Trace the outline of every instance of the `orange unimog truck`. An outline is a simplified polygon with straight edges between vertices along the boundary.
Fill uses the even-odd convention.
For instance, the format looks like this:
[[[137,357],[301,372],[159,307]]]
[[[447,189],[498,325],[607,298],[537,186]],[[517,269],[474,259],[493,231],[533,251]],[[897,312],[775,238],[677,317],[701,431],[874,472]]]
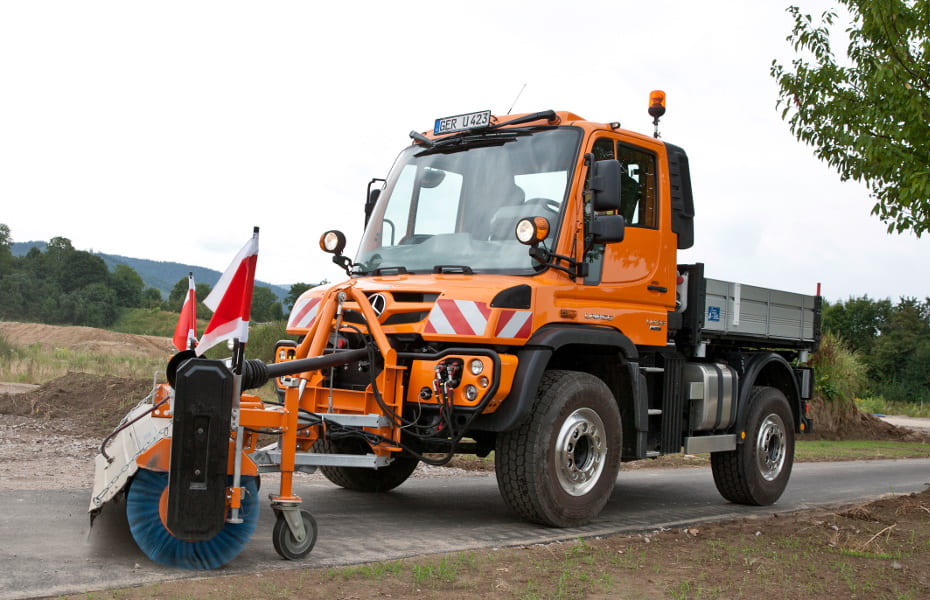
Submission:
[[[438,119],[432,132],[416,133],[378,189],[370,188],[364,208],[365,231],[354,259],[344,255],[346,237],[333,230],[322,235],[321,245],[349,275],[345,282],[308,289],[293,306],[286,330],[298,340],[278,343],[275,364],[243,359],[239,345],[228,361],[199,359],[187,350],[170,362],[167,379],[102,443],[90,509],[92,515],[125,491],[128,523],[140,548],[157,563],[206,570],[227,563],[242,550],[257,524],[258,477],[262,471],[281,471],[280,484],[271,493],[276,551],[288,560],[307,556],[317,539],[316,523],[294,491],[294,471],[319,469],[334,483],[356,491],[385,492],[405,482],[419,462],[441,465],[457,454],[494,455],[497,480],[506,505],[526,520],[557,527],[581,526],[596,517],[610,498],[621,463],[673,453],[710,453],[714,480],[724,499],[761,506],[778,500],[792,470],[795,433],[811,430],[807,410],[814,375],[806,363],[819,338],[820,298],[705,278],[703,264],[678,264],[676,251],[693,246],[694,214],[688,160],[683,149],[651,137],[555,111],[496,117],[488,111]],[[276,402],[241,393],[275,378],[280,397]],[[657,93],[650,109],[657,128],[665,98]],[[278,442],[258,449],[259,433],[278,435]]]
[[[304,336],[296,347],[279,349],[289,359],[367,347],[379,350],[369,360],[333,369],[309,383],[285,380],[283,386],[301,385],[301,401],[314,414],[378,414],[387,426],[357,430],[316,428],[313,452],[369,456],[367,467],[341,466],[309,453],[296,460],[318,466],[333,483],[355,490],[386,491],[404,482],[419,462],[442,463],[458,453],[494,456],[497,480],[505,503],[524,519],[557,527],[579,526],[597,516],[611,495],[621,463],[673,453],[711,453],[714,480],[724,499],[759,506],[775,502],[785,489],[792,467],[795,433],[811,429],[807,408],[813,377],[805,362],[818,341],[820,298],[707,279],[702,264],[677,264],[677,252],[694,244],[693,205],[688,160],[682,148],[606,123],[589,122],[572,113],[551,111],[495,118],[487,111],[436,120],[433,132],[411,132],[414,143],[401,153],[380,189],[369,189],[363,238],[354,259],[344,256],[345,238],[338,230],[324,233],[320,244],[349,275],[349,281],[309,290],[294,304],[287,333]],[[650,110],[656,125],[664,109],[664,94],[655,93]]]

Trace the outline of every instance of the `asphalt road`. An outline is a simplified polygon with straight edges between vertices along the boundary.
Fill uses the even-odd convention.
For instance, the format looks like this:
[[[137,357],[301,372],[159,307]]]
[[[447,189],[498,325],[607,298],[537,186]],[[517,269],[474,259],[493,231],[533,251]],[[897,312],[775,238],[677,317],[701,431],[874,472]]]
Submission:
[[[930,486],[930,459],[797,464],[787,490],[775,507],[747,507],[727,503],[717,494],[709,468],[621,472],[611,501],[597,521],[583,528],[557,530],[525,523],[507,512],[492,476],[439,479],[412,479],[390,494],[374,495],[346,491],[323,481],[300,484],[295,489],[319,523],[319,539],[313,552],[302,562],[281,561],[270,542],[274,516],[264,499],[258,529],[242,554],[225,567],[212,573],[223,575],[302,567],[327,567],[400,558],[420,554],[517,545],[677,526],[704,521],[759,516],[872,499],[888,493],[912,493]],[[122,505],[109,505],[90,529],[86,510],[89,500],[89,490],[0,492],[0,600],[29,598],[118,587],[199,576],[203,573],[163,568],[149,561],[136,547],[128,531]]]

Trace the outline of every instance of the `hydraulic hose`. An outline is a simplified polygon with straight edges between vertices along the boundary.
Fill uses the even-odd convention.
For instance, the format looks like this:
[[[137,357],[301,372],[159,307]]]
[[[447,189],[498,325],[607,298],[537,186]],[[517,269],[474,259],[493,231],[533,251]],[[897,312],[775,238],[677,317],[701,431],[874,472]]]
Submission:
[[[269,364],[257,359],[246,360],[243,364],[242,381],[242,390],[259,388],[273,378],[284,375],[291,375],[309,371],[320,370],[359,361],[368,357],[370,353],[366,347],[352,350],[339,351],[321,356]]]

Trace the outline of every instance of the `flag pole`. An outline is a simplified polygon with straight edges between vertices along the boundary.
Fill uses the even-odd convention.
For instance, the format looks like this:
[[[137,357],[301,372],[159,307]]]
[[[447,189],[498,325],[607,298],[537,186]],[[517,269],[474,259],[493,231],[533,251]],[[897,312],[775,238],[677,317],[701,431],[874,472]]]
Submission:
[[[196,301],[190,302],[189,317],[190,328],[188,332],[188,341],[187,350],[193,350],[196,345]],[[189,272],[189,287],[188,296],[192,295],[189,290],[194,289],[193,272]]]
[[[234,496],[228,522],[235,524],[244,522],[239,515],[241,503],[241,484],[242,458],[244,430],[240,420],[242,373],[244,362],[245,343],[238,336],[234,340],[232,363],[233,367],[233,389],[231,426],[236,433],[235,443],[234,466],[232,489]],[[243,305],[247,302],[248,306],[241,307],[240,314],[250,315],[251,299],[252,294],[248,292],[243,299]],[[258,237],[259,227],[255,226],[253,230],[253,237]],[[254,288],[254,274],[251,284]]]

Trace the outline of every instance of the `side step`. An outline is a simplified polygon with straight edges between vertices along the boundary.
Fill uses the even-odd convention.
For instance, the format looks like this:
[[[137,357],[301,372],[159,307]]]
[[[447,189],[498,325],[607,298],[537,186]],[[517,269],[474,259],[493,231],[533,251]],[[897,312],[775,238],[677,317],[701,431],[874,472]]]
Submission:
[[[684,452],[687,454],[698,454],[700,453],[730,451],[735,450],[737,446],[737,436],[734,434],[723,434],[721,435],[712,435],[688,437],[684,437]]]

